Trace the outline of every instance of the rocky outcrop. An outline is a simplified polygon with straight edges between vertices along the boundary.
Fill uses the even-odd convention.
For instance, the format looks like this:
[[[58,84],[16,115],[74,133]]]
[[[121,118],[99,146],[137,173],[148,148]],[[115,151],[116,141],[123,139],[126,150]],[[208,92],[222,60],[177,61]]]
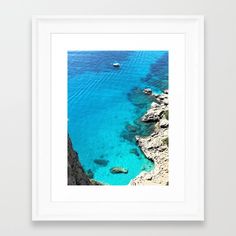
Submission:
[[[113,174],[123,174],[121,173],[126,174],[128,173],[128,170],[122,167],[114,167],[110,169],[110,172]]]
[[[164,108],[163,110],[161,106],[156,103],[152,103],[151,107],[148,111],[141,119],[143,122],[148,122],[159,121],[161,116],[164,111]]]
[[[169,174],[168,167],[169,163],[168,144],[168,128],[169,124],[168,119],[168,113],[169,109],[168,102],[168,90],[165,90],[161,95],[154,94],[148,90],[149,92],[148,94],[146,93],[147,89],[143,92],[150,96],[154,96],[157,100],[151,104],[151,108],[147,112],[141,119],[144,122],[156,122],[155,126],[154,131],[151,135],[144,137],[136,136],[137,143],[147,158],[153,161],[155,165],[153,170],[149,172],[142,171],[137,177],[130,181],[130,185],[152,185],[156,184],[163,185],[169,185]]]
[[[96,183],[89,178],[85,172],[78,158],[78,154],[77,153],[73,148],[71,140],[69,136],[68,137],[68,185],[96,185]]]

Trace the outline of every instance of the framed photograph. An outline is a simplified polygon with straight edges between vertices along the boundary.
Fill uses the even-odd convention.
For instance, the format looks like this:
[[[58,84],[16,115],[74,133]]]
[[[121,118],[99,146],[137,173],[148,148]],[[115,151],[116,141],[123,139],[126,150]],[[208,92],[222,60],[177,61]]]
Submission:
[[[165,221],[169,220],[200,221],[204,220],[204,20],[203,16],[37,16],[33,18],[32,41],[32,198],[32,220],[37,221]]]

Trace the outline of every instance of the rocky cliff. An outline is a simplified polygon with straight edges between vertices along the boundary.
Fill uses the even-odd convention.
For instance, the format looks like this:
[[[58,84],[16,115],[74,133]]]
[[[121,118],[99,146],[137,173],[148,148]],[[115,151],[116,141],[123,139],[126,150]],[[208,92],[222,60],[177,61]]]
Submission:
[[[144,92],[147,96],[153,96],[156,100],[151,104],[151,108],[147,112],[141,119],[144,122],[156,122],[155,126],[154,131],[151,135],[144,137],[136,136],[137,143],[147,158],[153,161],[155,165],[154,169],[149,172],[142,172],[135,178],[130,182],[130,185],[153,185],[151,184],[168,185],[169,183],[169,174],[168,167],[169,163],[168,146],[168,125],[169,127],[168,116],[169,109],[168,100],[168,89],[163,93],[159,95],[155,94],[154,95],[150,89],[145,89]]]
[[[78,158],[78,154],[77,153],[73,148],[71,140],[69,136],[68,137],[68,185],[94,185],[95,183],[91,180],[89,178],[85,172]]]

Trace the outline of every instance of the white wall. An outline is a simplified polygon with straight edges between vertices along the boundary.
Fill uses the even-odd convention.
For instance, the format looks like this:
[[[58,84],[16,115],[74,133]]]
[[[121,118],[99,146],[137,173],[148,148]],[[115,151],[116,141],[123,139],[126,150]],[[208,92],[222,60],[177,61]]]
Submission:
[[[47,236],[71,234],[76,235],[134,235],[138,236],[145,235],[179,235],[183,236],[208,235],[220,236],[236,234],[235,224],[236,196],[235,184],[236,174],[235,134],[236,130],[235,92],[236,82],[236,61],[235,56],[236,50],[236,18],[235,9],[235,0],[116,0],[0,0],[0,112],[0,190],[0,235],[24,235],[29,236],[42,235]],[[32,14],[204,14],[206,18],[205,45],[206,71],[205,75],[206,101],[206,148],[205,152],[206,164],[206,219],[204,223],[194,222],[184,223],[186,222],[114,223],[103,222],[99,223],[57,222],[31,223],[31,216],[31,18]]]

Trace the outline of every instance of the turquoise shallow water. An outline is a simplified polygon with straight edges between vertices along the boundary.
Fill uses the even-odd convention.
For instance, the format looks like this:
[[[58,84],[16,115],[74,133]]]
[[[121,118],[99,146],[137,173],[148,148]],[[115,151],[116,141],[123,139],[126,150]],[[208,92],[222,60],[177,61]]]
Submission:
[[[146,159],[136,144],[134,139],[135,135],[148,135],[152,130],[153,124],[144,124],[140,122],[140,118],[150,106],[152,99],[141,92],[146,87],[152,88],[155,92],[159,93],[163,90],[168,88],[168,52],[164,51],[68,51],[68,131],[72,141],[74,149],[77,151],[82,165],[87,172],[97,180],[112,185],[126,185],[143,170],[150,171],[153,167],[153,163]],[[127,174],[112,174],[109,169],[116,166],[123,167],[129,170]],[[120,62],[121,68],[113,68],[112,62]]]

